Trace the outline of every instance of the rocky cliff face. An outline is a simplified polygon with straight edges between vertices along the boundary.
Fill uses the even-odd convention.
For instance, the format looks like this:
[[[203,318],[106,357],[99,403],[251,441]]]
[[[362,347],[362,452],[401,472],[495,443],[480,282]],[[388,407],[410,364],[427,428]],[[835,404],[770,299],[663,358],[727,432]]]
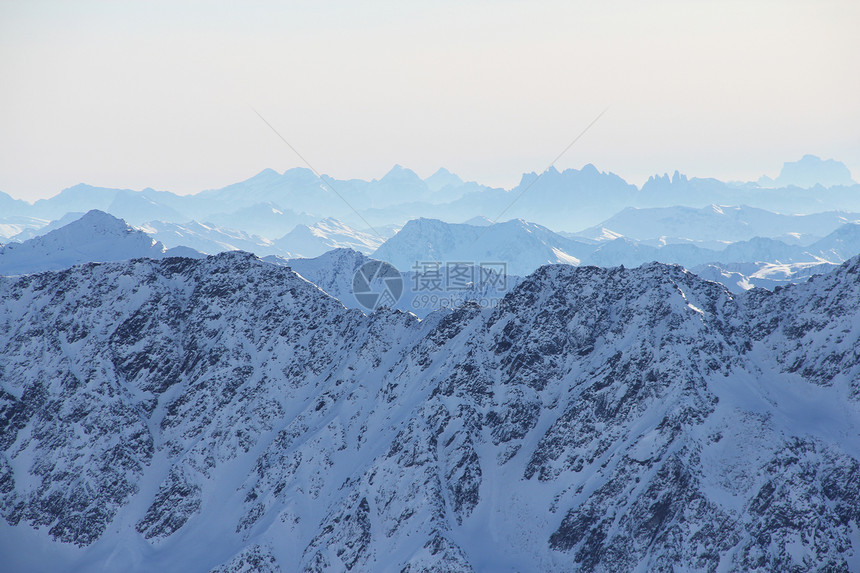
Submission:
[[[344,306],[295,274],[242,253],[227,253],[199,261],[177,258],[82,266],[66,271],[0,280],[0,546],[12,570],[73,569],[196,571],[395,571],[857,570],[860,564],[860,261],[853,259],[829,275],[773,292],[755,290],[736,296],[677,267],[653,264],[630,270],[547,266],[521,282],[496,309],[467,306],[422,320],[387,309],[368,316]]]

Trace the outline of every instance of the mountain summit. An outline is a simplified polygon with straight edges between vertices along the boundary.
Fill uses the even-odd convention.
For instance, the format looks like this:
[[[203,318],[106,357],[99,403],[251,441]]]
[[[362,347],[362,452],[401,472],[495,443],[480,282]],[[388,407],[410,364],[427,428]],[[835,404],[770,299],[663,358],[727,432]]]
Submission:
[[[0,275],[13,275],[63,269],[80,263],[117,261],[143,257],[161,258],[167,251],[164,245],[142,232],[131,227],[123,220],[98,210],[91,210],[78,219],[62,227],[20,243],[9,243],[0,250]],[[191,250],[183,249],[184,253]]]

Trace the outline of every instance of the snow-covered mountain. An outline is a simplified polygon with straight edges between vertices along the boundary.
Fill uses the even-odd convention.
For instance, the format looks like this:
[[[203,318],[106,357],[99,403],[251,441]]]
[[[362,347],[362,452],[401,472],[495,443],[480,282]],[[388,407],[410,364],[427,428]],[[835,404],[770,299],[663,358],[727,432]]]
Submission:
[[[226,251],[242,250],[261,256],[272,254],[291,255],[282,250],[271,240],[233,229],[220,227],[211,223],[200,223],[196,221],[191,221],[183,223],[172,223],[161,221],[151,221],[137,228],[169,247],[185,246],[207,254],[214,254]]]
[[[712,205],[702,208],[694,208],[679,206],[656,208],[627,208],[599,224],[576,235],[597,240],[621,236],[640,241],[646,241],[663,238],[696,242],[707,248],[719,248],[719,245],[760,237],[779,238],[785,240],[790,237],[799,244],[808,244],[830,233],[847,222],[860,221],[860,213],[826,212],[807,215],[786,215],[748,206],[725,206]]]
[[[71,212],[58,219],[48,222],[40,220],[38,225],[29,226],[23,229],[19,232],[11,237],[11,241],[22,242],[32,238],[46,234],[51,231],[58,229],[68,224],[81,218],[86,213],[76,212]]]
[[[413,220],[399,234],[380,246],[381,239],[330,219],[311,226],[301,226],[278,242],[209,224],[152,222],[139,228],[167,247],[166,256],[200,256],[201,252],[215,253],[237,249],[281,258],[281,263],[303,265],[301,274],[349,306],[355,306],[351,281],[360,259],[339,254],[325,255],[328,251],[357,248],[365,254],[379,246],[374,258],[391,262],[402,272],[406,288],[396,308],[424,317],[434,309],[451,307],[470,299],[497,299],[522,277],[545,263],[561,262],[608,267],[636,266],[653,261],[678,264],[695,269],[733,289],[755,285],[770,288],[790,282],[802,281],[860,252],[860,224],[847,224],[809,246],[790,245],[775,239],[759,238],[733,243],[719,251],[700,247],[693,243],[669,243],[658,247],[624,238],[601,242],[567,238],[534,224],[516,220],[490,226],[452,224],[430,220]],[[90,225],[72,225],[46,242],[29,243],[25,248],[8,244],[0,269],[8,275],[58,269],[75,264],[145,256],[160,257],[161,248],[138,236],[136,245],[124,247],[131,239],[105,240],[112,233],[124,237],[128,225],[104,213]],[[431,275],[448,277],[453,266],[470,266],[472,279],[481,276],[481,266],[490,267],[501,265],[492,272],[505,272],[510,279],[502,289],[486,288],[477,280],[467,288],[441,286]],[[58,226],[67,219],[76,220],[79,216],[72,214],[37,231],[27,231],[40,235],[45,230]],[[338,276],[339,288],[329,291],[329,280]],[[425,285],[436,284],[430,293]],[[439,268],[429,268],[435,263],[444,265]]]
[[[294,257],[316,257],[332,249],[343,248],[353,249],[363,253],[373,252],[383,242],[382,238],[370,233],[359,231],[334,218],[327,218],[312,225],[297,225],[293,230],[273,243],[277,248],[286,253],[290,253]]]
[[[395,309],[415,314],[418,318],[424,318],[434,311],[455,308],[467,301],[475,301],[487,306],[498,304],[507,292],[512,289],[521,281],[521,277],[508,274],[501,276],[501,270],[493,268],[483,268],[475,266],[451,268],[442,266],[413,271],[401,271],[403,290],[396,303],[387,305]],[[354,296],[354,284],[355,274],[361,266],[375,260],[353,249],[337,248],[314,258],[287,258],[276,256],[266,256],[263,261],[289,268],[338,300],[348,308],[367,310]]]
[[[656,247],[625,238],[620,238],[600,243],[593,252],[583,257],[582,264],[610,267],[619,265],[636,266],[653,261],[683,265],[704,278],[722,283],[732,290],[747,289],[757,286],[770,289],[791,283],[805,281],[811,276],[826,272],[860,252],[860,224],[845,224],[827,236],[805,247],[794,244],[787,244],[779,240],[759,237],[730,244],[721,250],[706,249],[690,243],[672,243]]]
[[[388,309],[368,316],[345,307],[296,274],[243,253],[226,253],[198,261],[176,258],[91,265],[18,279],[0,278],[0,553],[9,571],[345,571],[570,571],[721,570],[730,571],[856,571],[860,549],[860,355],[860,258],[853,259],[829,274],[773,293],[758,289],[736,296],[677,267],[653,263],[634,270],[545,266],[523,281],[493,310],[473,305],[422,320]]]
[[[694,266],[689,270],[703,279],[721,283],[731,291],[737,293],[756,287],[772,290],[778,287],[783,287],[789,284],[804,282],[814,276],[828,273],[838,266],[834,263],[815,261],[811,262],[779,263],[758,262],[710,263]]]
[[[402,228],[402,224],[391,224],[387,225],[374,225],[372,228],[368,227],[357,229],[361,232],[384,240],[393,236]]]
[[[525,276],[543,264],[561,262],[576,265],[591,265],[603,267],[628,266],[632,267],[655,261],[700,269],[712,280],[717,280],[736,290],[738,285],[772,287],[803,280],[844,261],[860,252],[860,224],[844,224],[825,237],[805,246],[785,243],[781,240],[761,237],[721,245],[720,249],[706,248],[697,242],[673,242],[652,244],[623,237],[599,241],[586,238],[565,237],[537,225],[520,221],[511,221],[486,227],[464,224],[451,224],[434,220],[420,219],[411,221],[396,235],[381,246],[372,256],[391,263],[404,273],[422,262],[443,262],[465,261],[474,264],[491,261],[504,261],[510,275]]]
[[[0,221],[0,239],[7,240],[17,236],[21,236],[23,233],[32,232],[41,228],[50,222],[46,220],[27,216],[5,216]]]
[[[337,299],[348,308],[361,308],[353,295],[353,283],[354,275],[360,266],[372,260],[361,252],[346,248],[337,248],[329,251],[317,257],[305,258],[289,258],[274,256],[263,257],[264,261],[280,266],[289,268],[303,278],[312,283],[328,294]]]
[[[143,224],[152,220],[158,220],[176,223],[186,222],[190,218],[183,212],[177,211],[171,204],[181,203],[180,199],[171,193],[159,192],[150,189],[146,189],[141,192],[122,190],[117,192],[105,211],[134,225]]]
[[[808,251],[813,255],[832,262],[841,262],[851,257],[860,252],[860,222],[854,222],[856,223],[843,225],[827,236],[809,246]]]
[[[442,221],[424,218],[409,221],[396,235],[385,242],[373,253],[373,257],[390,263],[403,272],[413,269],[417,263],[432,262],[450,263],[463,262],[475,265],[498,262],[505,263],[509,274],[523,276],[529,274],[542,264],[553,263],[563,263],[578,264],[581,257],[592,250],[592,246],[583,240],[570,239],[557,234],[542,226],[520,220],[512,220],[490,226],[446,223]]]
[[[298,224],[291,231],[279,239],[273,240],[229,228],[221,227],[212,223],[200,223],[195,221],[179,224],[160,221],[152,221],[138,228],[170,247],[184,245],[208,254],[234,250],[241,250],[261,256],[274,255],[290,258],[319,256],[327,251],[338,248],[351,248],[367,253],[372,252],[382,243],[382,239],[371,234],[358,231],[333,218],[327,218],[312,225]]]
[[[65,226],[20,243],[9,243],[0,249],[0,275],[16,275],[63,269],[80,263],[119,261],[143,257],[160,258],[166,256],[190,256],[194,252],[188,249],[169,250],[161,243],[142,232],[132,228],[122,220],[100,211],[93,210]]]
[[[304,213],[297,213],[289,209],[285,209],[271,202],[257,204],[229,213],[217,213],[207,216],[205,220],[225,228],[240,229],[248,233],[269,239],[281,237],[300,224],[312,224],[319,219]]]
[[[492,229],[480,229],[470,223],[459,225],[430,220],[415,220],[407,224],[404,233],[382,246],[372,257],[390,262],[402,272],[405,285],[427,284],[420,275],[420,263],[468,262],[475,265],[493,261],[504,261],[513,287],[524,275],[547,263],[558,262],[606,267],[624,266],[633,267],[654,261],[685,266],[711,280],[722,283],[735,292],[757,286],[770,289],[792,283],[805,281],[811,276],[825,272],[860,252],[860,224],[844,224],[827,236],[809,245],[787,244],[781,240],[762,237],[731,243],[718,250],[706,248],[691,242],[668,243],[656,246],[625,238],[593,242],[574,238],[573,246],[559,235],[533,224],[517,221],[495,225]],[[369,259],[353,260],[354,264],[340,265],[344,257],[322,255],[314,263],[292,258],[299,265],[310,265],[315,270],[297,271],[316,284],[328,283],[330,276],[338,276],[340,287],[334,290],[319,285],[350,308],[358,306],[352,295],[352,276],[358,266]],[[434,294],[416,287],[406,288],[397,308],[424,317],[430,310],[456,305],[464,299],[455,292],[439,288]],[[501,293],[495,292],[469,292],[468,297],[488,297],[495,299]],[[565,258],[556,254],[575,252],[578,257]],[[435,302],[423,306],[420,300]]]
[[[832,253],[829,258],[820,256],[822,251],[814,247],[817,243],[807,248],[786,244],[779,240],[759,237],[730,244],[722,250],[707,249],[692,243],[670,243],[657,247],[623,237],[597,244],[594,250],[582,258],[582,264],[609,267],[622,265],[629,266],[637,266],[654,261],[680,265],[691,268],[708,263],[718,262],[729,263],[820,263],[826,261],[841,263],[848,257],[838,258]]]
[[[755,237],[751,239],[730,244],[710,260],[715,260],[733,262],[776,262],[780,263],[799,262],[813,262],[819,260],[811,253],[817,250],[813,247],[805,248],[798,245],[790,245],[780,240],[764,237]],[[833,262],[840,263],[850,257],[845,257]]]

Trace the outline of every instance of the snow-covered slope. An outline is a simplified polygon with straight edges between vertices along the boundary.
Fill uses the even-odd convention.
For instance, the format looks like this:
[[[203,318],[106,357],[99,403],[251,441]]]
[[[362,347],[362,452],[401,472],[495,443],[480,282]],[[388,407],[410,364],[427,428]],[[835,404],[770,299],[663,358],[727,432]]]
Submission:
[[[158,220],[176,223],[186,222],[190,218],[184,213],[178,211],[169,205],[158,201],[163,198],[172,199],[176,202],[177,197],[169,193],[157,192],[151,189],[146,189],[141,192],[126,190],[117,192],[106,211],[115,216],[121,218],[133,225],[143,224],[152,220]]]
[[[826,263],[839,264],[860,250],[860,224],[846,224],[824,238],[808,246],[790,245],[775,239],[759,238],[733,243],[719,251],[704,248],[692,243],[669,243],[657,247],[626,238],[596,242],[567,238],[532,223],[514,221],[488,226],[453,224],[424,219],[410,222],[402,231],[379,248],[375,257],[391,262],[403,272],[405,285],[427,283],[414,272],[425,273],[414,263],[502,264],[513,281],[546,263],[562,262],[610,267],[619,265],[634,266],[653,261],[679,264],[700,270],[711,280],[719,280],[734,290],[741,284],[770,287],[806,279],[813,272],[805,270]],[[350,307],[357,303],[351,296],[351,278],[356,269],[350,263],[341,269],[341,257],[324,257],[323,253],[343,248],[369,252],[382,241],[373,235],[356,231],[336,220],[328,219],[310,227],[300,226],[278,242],[209,224],[152,222],[139,228],[170,248],[164,255],[200,257],[200,252],[215,253],[230,250],[239,250],[297,260],[305,253],[317,254],[320,258],[308,273],[309,280],[325,282],[336,275],[343,286],[330,292],[327,285],[320,285]],[[127,226],[119,220],[105,214],[100,221],[107,221],[107,230],[94,230],[98,225],[75,225],[47,242],[34,243],[22,248],[11,245],[5,249],[3,272],[14,274],[61,268],[77,263],[127,259],[131,256],[159,256],[158,247],[129,247],[129,256],[118,252],[129,239],[118,242],[104,239],[104,234],[113,232],[123,236]],[[398,308],[424,316],[432,309],[456,305],[466,298],[501,294],[480,289],[459,293],[443,288],[428,293],[425,288],[406,288]],[[40,235],[68,220],[75,221],[79,215],[71,214],[32,233]],[[66,255],[70,245],[89,245],[77,249],[71,259]],[[31,255],[33,247],[42,252],[37,256]]]
[[[499,276],[486,274],[494,269],[469,268],[451,269],[440,267],[417,272],[413,271],[401,271],[403,290],[396,303],[389,307],[414,314],[423,319],[433,311],[456,308],[467,301],[475,301],[487,306],[500,303],[503,296],[520,282],[521,277],[511,275]],[[263,257],[264,261],[281,266],[288,267],[348,307],[368,311],[354,296],[354,280],[356,271],[363,265],[374,260],[359,252],[351,249],[335,249],[314,258],[287,258],[275,256]],[[450,279],[462,277],[465,272],[466,280],[456,281]]]
[[[309,258],[288,258],[272,256],[264,257],[265,261],[279,266],[288,267],[302,277],[311,282],[349,308],[361,308],[353,295],[353,278],[357,269],[371,259],[362,253],[353,249],[339,248],[327,252],[317,257]]]
[[[341,248],[353,249],[363,253],[369,253],[373,251],[382,243],[382,239],[372,234],[359,231],[354,229],[334,218],[328,218],[311,225],[299,225],[287,234],[274,242],[274,245],[282,251],[290,253],[295,257],[316,257],[332,249]]]
[[[0,275],[14,275],[61,269],[85,262],[95,262],[118,261],[143,257],[159,258],[165,256],[167,250],[164,245],[144,233],[132,228],[122,220],[100,211],[93,210],[71,223],[40,236],[18,243],[9,243],[0,250]]]
[[[76,212],[71,212],[53,221],[47,222],[42,221],[40,225],[30,227],[23,229],[17,234],[12,237],[13,242],[21,242],[43,235],[49,232],[62,227],[81,218],[86,213]]]
[[[271,202],[266,202],[254,205],[229,213],[216,213],[206,217],[206,220],[224,228],[240,229],[245,232],[270,239],[281,237],[299,224],[311,224],[318,219],[304,213],[297,213],[289,209],[285,209]]]
[[[393,237],[385,242],[373,253],[373,257],[391,263],[404,273],[420,262],[439,262],[443,263],[464,262],[476,265],[498,262],[506,263],[508,274],[523,276],[530,273],[543,264],[558,263],[578,264],[581,257],[593,248],[588,244],[556,234],[542,226],[520,220],[513,220],[489,226],[478,226],[467,224],[453,224],[431,219],[421,219],[411,220]]]
[[[41,228],[48,224],[49,221],[32,217],[31,216],[6,216],[0,219],[0,239],[7,240],[27,232],[32,232]]]
[[[794,233],[801,240],[806,237],[806,244],[826,235],[847,222],[860,221],[860,213],[828,212],[809,215],[786,215],[747,206],[725,206],[711,205],[703,208],[694,208],[681,206],[654,208],[627,208],[596,226],[581,232],[582,236],[599,240],[609,236],[615,239],[617,235],[640,241],[664,237],[689,240],[705,243],[705,247],[713,247],[714,242],[726,243],[747,240],[757,237],[767,237],[776,238]]]
[[[214,254],[226,251],[242,250],[262,256],[272,254],[291,255],[276,246],[271,240],[237,230],[220,227],[214,224],[192,221],[180,224],[161,221],[151,221],[138,227],[142,231],[171,248],[181,246],[188,247],[207,254]]]
[[[625,238],[590,245],[579,243],[575,246],[583,264],[610,267],[622,265],[632,267],[654,261],[681,264],[707,279],[723,283],[735,293],[755,286],[770,288],[807,280],[810,276],[827,272],[860,250],[860,244],[856,239],[858,225],[846,225],[809,247],[786,244],[776,239],[758,238],[734,243],[719,251],[704,248],[688,243],[676,243],[655,247]],[[440,286],[449,268],[429,269],[438,275],[437,288],[427,289],[432,280],[419,263],[469,262],[475,264],[497,260],[489,248],[483,252],[476,250],[484,246],[480,233],[471,225],[455,225],[429,220],[420,220],[409,223],[404,234],[377,252],[391,259],[402,273],[405,287],[403,296],[395,307],[425,317],[432,309],[456,306],[467,298],[498,298],[499,290],[460,292]],[[289,266],[352,309],[360,307],[352,295],[352,280],[357,267],[371,259],[350,250],[337,249],[312,259],[271,259],[277,263]],[[546,230],[534,225],[515,222],[517,226],[500,225],[499,230],[511,234],[498,241],[495,253],[503,252],[505,243],[516,243],[525,247],[534,247],[530,255],[525,248],[520,251],[521,258],[507,265],[510,280],[504,290],[518,283],[520,277],[509,270],[536,268],[549,256],[544,244],[560,246],[551,235],[542,235]],[[535,244],[534,235],[545,243]]]
[[[719,261],[720,266],[754,263],[778,265],[797,264],[801,267],[823,263],[839,264],[860,252],[860,223],[845,223],[825,237],[805,246],[787,243],[782,240],[765,237],[759,237],[731,243],[718,250],[708,249],[691,242],[678,242],[653,246],[645,242],[622,237],[596,243],[594,250],[582,257],[582,263],[600,266],[616,266],[620,265],[635,266],[652,261],[681,264],[689,268]]]
[[[860,252],[860,222],[856,223],[843,225],[827,236],[809,246],[808,250],[810,254],[831,262],[842,262]]]
[[[733,292],[738,293],[757,287],[773,290],[777,287],[783,287],[789,284],[804,282],[813,276],[827,273],[833,270],[837,265],[832,262],[814,262],[786,263],[751,262],[737,263],[710,263],[694,266],[690,270],[701,278],[721,283]]]
[[[241,253],[225,253],[205,260],[169,259],[90,265],[18,279],[0,278],[0,516],[0,549],[6,569],[14,571],[236,571],[240,570],[579,571],[846,571],[856,569],[860,547],[860,354],[860,259],[853,259],[830,274],[771,293],[758,289],[736,296],[677,267],[654,264],[631,270],[545,266],[523,281],[494,310],[472,306],[420,320],[392,310],[366,316],[343,306],[292,272]]]

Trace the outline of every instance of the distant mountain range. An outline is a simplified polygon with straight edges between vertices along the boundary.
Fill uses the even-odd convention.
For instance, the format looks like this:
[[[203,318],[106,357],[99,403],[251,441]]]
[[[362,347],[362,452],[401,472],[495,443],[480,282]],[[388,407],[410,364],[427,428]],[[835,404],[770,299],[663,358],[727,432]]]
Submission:
[[[30,204],[0,193],[0,236],[7,239],[23,231],[71,213],[100,209],[136,225],[156,220],[170,223],[205,222],[272,239],[281,237],[300,224],[309,224],[331,216],[356,229],[399,224],[420,217],[459,222],[475,217],[529,220],[558,231],[574,232],[595,225],[626,208],[682,206],[700,208],[710,205],[746,205],[783,213],[815,213],[825,211],[860,211],[860,186],[854,183],[843,163],[806,156],[797,163],[787,163],[781,175],[767,185],[756,183],[734,183],[685,176],[679,173],[652,177],[639,189],[617,175],[600,171],[590,163],[581,169],[549,170],[542,174],[526,173],[516,187],[506,190],[464,181],[443,168],[424,180],[407,168],[396,166],[380,180],[319,178],[308,169],[296,168],[279,173],[269,168],[249,179],[220,188],[182,196],[165,191],[98,188],[83,184],[68,188],[52,198]],[[810,188],[809,181],[820,183]]]
[[[697,243],[701,246],[719,249],[732,242],[748,240],[757,237],[768,237],[795,244],[808,244],[828,234],[847,222],[860,222],[860,213],[832,211],[805,215],[787,215],[747,206],[729,206],[710,205],[700,208],[679,206],[656,208],[627,208],[594,227],[567,236],[582,237],[599,240],[621,236],[654,245],[664,244],[668,241]]]
[[[198,257],[203,255],[185,246],[169,249],[148,235],[131,227],[123,221],[103,212],[93,210],[82,217],[64,226],[24,242],[7,244],[0,249],[0,275],[15,275],[65,269],[74,265],[90,262],[110,262],[141,258],[162,258],[172,256]]]
[[[371,253],[384,241],[383,237],[353,229],[332,217],[312,224],[300,224],[281,238],[274,240],[210,223],[201,223],[194,221],[174,223],[155,220],[135,227],[168,248],[187,247],[204,254],[214,254],[226,251],[241,250],[261,255],[277,255],[288,258],[299,257],[313,257],[335,248],[352,248],[364,253]],[[83,213],[69,213],[59,219],[37,228],[27,220],[22,221],[20,230],[9,245],[39,237],[84,217]],[[119,219],[94,209],[91,213],[100,213],[110,219]],[[393,229],[383,228],[387,234],[394,235]],[[127,225],[124,220],[121,225]]]
[[[465,262],[477,265],[484,263],[505,263],[508,273],[523,276],[532,272],[541,264],[564,263],[578,265],[583,257],[593,250],[593,242],[567,238],[557,234],[542,226],[520,220],[513,220],[489,226],[479,226],[467,224],[451,224],[436,220],[423,218],[410,221],[395,235],[384,243],[373,253],[373,257],[390,263],[402,271],[409,271],[417,264],[439,262],[444,263]]]
[[[783,287],[789,284],[804,282],[814,276],[824,274],[831,271],[839,265],[833,263],[822,262],[790,263],[786,264],[758,262],[756,263],[712,263],[695,266],[690,269],[696,275],[706,280],[721,283],[734,293],[738,293],[757,287],[773,290],[777,287]]]
[[[391,263],[404,270],[418,261],[506,261],[511,273],[523,276],[531,273],[540,265],[554,263],[611,267],[621,265],[634,266],[653,261],[681,264],[690,267],[716,261],[753,263],[764,262],[782,263],[819,262],[841,263],[860,251],[860,222],[847,222],[849,218],[835,215],[824,218],[836,228],[825,237],[804,243],[760,237],[730,243],[711,240],[712,244],[721,248],[703,247],[691,240],[670,239],[666,242],[642,241],[616,234],[609,235],[601,240],[588,237],[564,236],[538,225],[519,220],[513,220],[487,227],[447,223],[436,220],[420,219],[408,222],[396,235],[381,245],[371,256]],[[714,230],[701,223],[698,231],[700,237],[710,237]],[[782,231],[790,226],[772,226],[773,231]],[[834,222],[843,220],[842,226],[836,227]]]
[[[352,308],[359,306],[351,296],[354,270],[371,259],[389,262],[400,271],[407,286],[397,308],[424,316],[433,309],[453,306],[464,300],[498,295],[506,289],[484,287],[477,278],[483,268],[508,276],[512,286],[544,264],[563,263],[577,266],[634,267],[653,261],[682,265],[737,292],[756,286],[769,288],[803,280],[826,271],[860,252],[860,223],[844,222],[828,235],[810,243],[759,237],[727,244],[714,241],[722,249],[706,248],[690,240],[640,241],[612,232],[598,238],[562,236],[534,223],[513,220],[489,226],[484,222],[452,224],[430,219],[414,219],[387,240],[355,230],[332,218],[310,226],[303,225],[276,241],[197,223],[180,224],[155,222],[136,228],[104,212],[92,211],[66,225],[20,243],[10,243],[0,248],[0,276],[62,269],[80,263],[174,256],[200,257],[225,251],[243,250],[265,257],[271,263],[289,266]],[[447,284],[428,290],[417,285],[434,273],[440,276],[457,268],[471,267],[469,285],[449,288]],[[706,220],[721,221],[728,211],[734,220],[741,221],[740,212],[766,218],[773,216],[743,209],[704,210],[694,228],[703,239],[709,236]],[[794,222],[811,223],[807,217],[773,218],[772,232],[784,232]],[[842,214],[822,214],[823,223],[834,224],[848,219]],[[648,224],[630,227],[633,231],[642,228],[647,232]],[[739,222],[738,233],[745,228]]]
[[[363,253],[370,253],[380,246],[384,239],[380,236],[356,230],[334,218],[327,218],[312,225],[299,225],[289,233],[275,241],[275,245],[285,252],[289,253],[294,257],[316,257],[332,249],[341,248],[353,249]]]

